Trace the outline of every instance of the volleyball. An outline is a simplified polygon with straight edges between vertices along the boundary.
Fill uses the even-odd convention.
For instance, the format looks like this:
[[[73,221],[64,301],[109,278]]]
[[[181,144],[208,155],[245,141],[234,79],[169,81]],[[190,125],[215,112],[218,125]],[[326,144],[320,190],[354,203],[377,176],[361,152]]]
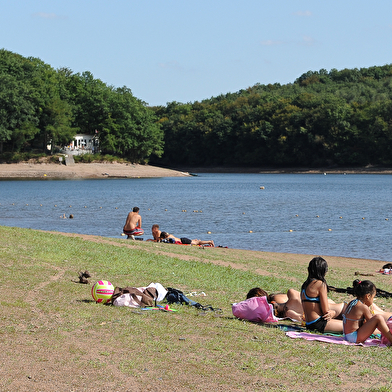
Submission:
[[[94,300],[98,303],[105,303],[109,302],[113,294],[114,290],[114,288],[112,284],[108,281],[104,280],[100,280],[93,285],[91,293]]]

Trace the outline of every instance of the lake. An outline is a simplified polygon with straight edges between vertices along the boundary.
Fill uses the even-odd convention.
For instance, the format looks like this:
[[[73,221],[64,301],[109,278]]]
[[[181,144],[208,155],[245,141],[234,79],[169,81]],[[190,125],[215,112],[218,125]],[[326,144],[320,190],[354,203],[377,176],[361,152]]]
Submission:
[[[0,225],[86,234],[120,238],[127,213],[135,206],[139,206],[145,232],[144,239],[151,238],[151,225],[157,223],[162,229],[180,237],[213,239],[217,245],[235,248],[266,251],[340,256],[392,261],[392,250],[389,244],[392,227],[392,175],[342,174],[222,174],[203,173],[191,177],[87,180],[0,180]],[[74,219],[60,219],[64,215],[74,214]]]

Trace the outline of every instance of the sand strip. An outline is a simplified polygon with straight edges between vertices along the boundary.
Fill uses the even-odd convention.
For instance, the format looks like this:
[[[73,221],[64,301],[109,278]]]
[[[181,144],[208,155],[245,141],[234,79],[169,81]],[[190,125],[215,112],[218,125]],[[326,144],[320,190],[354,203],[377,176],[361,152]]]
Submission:
[[[67,166],[63,164],[45,163],[24,163],[10,164],[4,163],[0,165],[0,178],[6,179],[15,178],[30,178],[75,179],[108,178],[138,178],[161,177],[172,177],[189,176],[189,173],[148,165],[113,163],[78,163],[72,166]]]

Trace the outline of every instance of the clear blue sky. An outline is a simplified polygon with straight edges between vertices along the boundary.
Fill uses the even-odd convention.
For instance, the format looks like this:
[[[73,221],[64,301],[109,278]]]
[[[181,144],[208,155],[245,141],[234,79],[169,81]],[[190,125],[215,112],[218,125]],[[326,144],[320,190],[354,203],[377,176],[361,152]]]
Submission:
[[[67,67],[75,73],[88,71],[108,85],[129,87],[135,96],[151,105],[164,105],[170,101],[192,102],[243,89],[256,84],[290,83],[308,70],[358,68],[392,63],[392,0],[318,0],[201,0],[197,1],[181,0],[0,0],[0,47],[27,57],[36,57],[55,68]]]

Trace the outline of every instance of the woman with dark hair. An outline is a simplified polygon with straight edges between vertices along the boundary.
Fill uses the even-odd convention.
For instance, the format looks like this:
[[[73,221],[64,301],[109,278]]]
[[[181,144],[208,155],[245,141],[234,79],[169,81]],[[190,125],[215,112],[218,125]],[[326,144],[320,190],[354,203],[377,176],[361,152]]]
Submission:
[[[247,299],[257,296],[266,296],[269,303],[273,305],[274,309],[274,313],[276,317],[281,318],[289,318],[296,321],[304,322],[304,316],[300,293],[300,292],[294,289],[288,289],[287,294],[281,293],[277,293],[269,294],[261,288],[256,287],[250,290],[247,295]],[[344,307],[344,303],[336,304],[332,299],[328,299],[331,310],[332,309],[336,312],[337,318],[339,314],[340,315]]]
[[[301,300],[306,322],[307,329],[322,332],[343,332],[343,321],[333,318],[337,316],[336,311],[331,309],[327,298],[328,289],[325,277],[328,270],[328,263],[321,257],[315,257],[309,262],[308,271],[308,277],[301,287]]]
[[[255,297],[259,297],[266,296],[268,300],[268,296],[267,292],[262,289],[258,287],[254,288],[252,288],[248,293],[246,299],[252,298]]]

